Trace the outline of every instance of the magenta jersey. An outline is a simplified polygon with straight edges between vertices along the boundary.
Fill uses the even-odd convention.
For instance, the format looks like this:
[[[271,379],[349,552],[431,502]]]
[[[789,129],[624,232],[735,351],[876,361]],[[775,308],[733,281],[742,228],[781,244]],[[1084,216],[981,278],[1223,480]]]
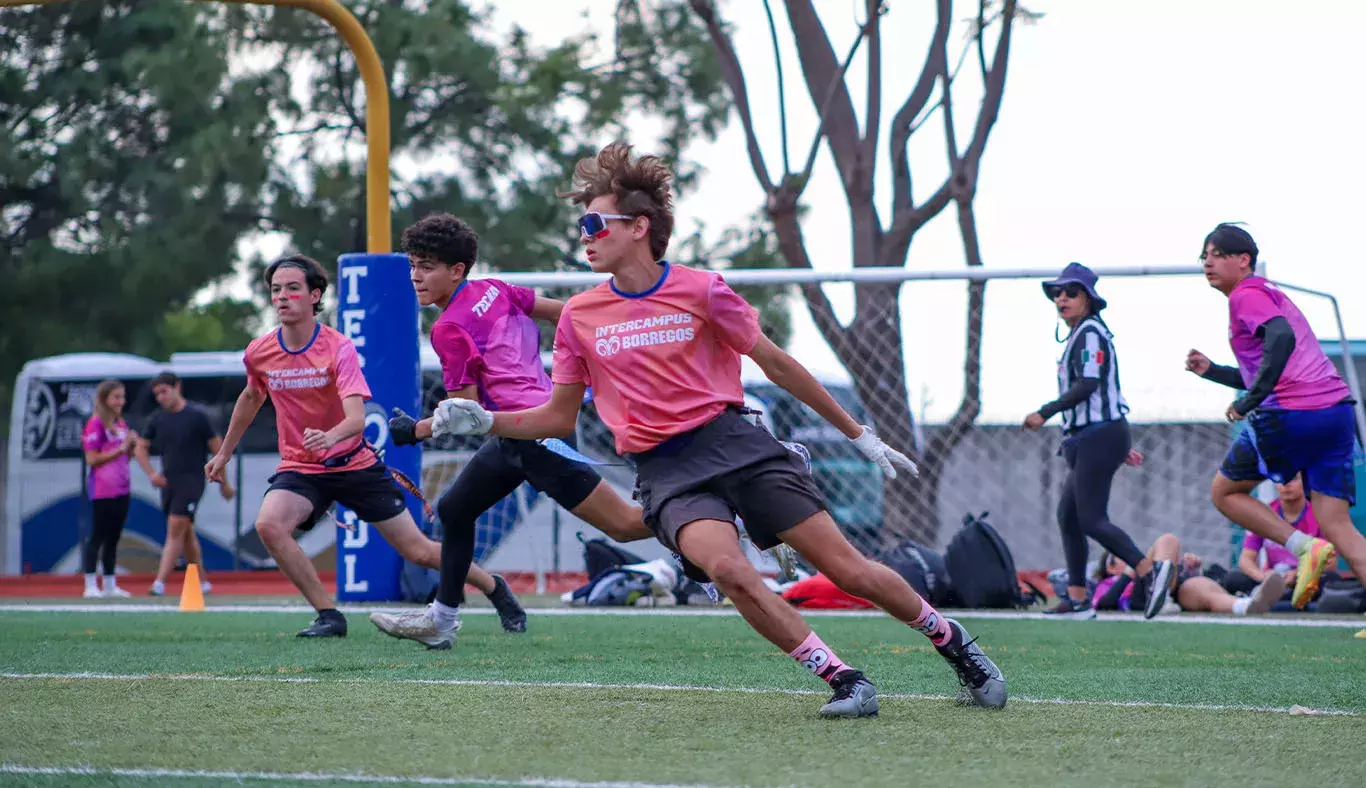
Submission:
[[[1244,278],[1229,295],[1229,338],[1245,387],[1251,387],[1262,360],[1264,342],[1255,335],[1258,328],[1275,317],[1284,317],[1294,331],[1295,347],[1273,392],[1259,407],[1268,409],[1313,410],[1331,407],[1349,396],[1349,390],[1321,348],[1317,339],[1303,315],[1288,297],[1263,277]]]
[[[361,371],[359,356],[352,342],[333,328],[317,323],[313,337],[303,348],[290,349],[285,346],[282,332],[278,329],[256,339],[246,348],[245,359],[248,386],[269,396],[275,408],[280,462],[277,470],[316,473],[363,469],[377,463],[376,454],[367,450],[358,451],[341,468],[324,468],[321,463],[328,458],[345,455],[360,446],[364,438],[359,434],[337,444],[325,452],[308,451],[303,445],[303,434],[306,427],[329,431],[344,419],[343,399],[354,394],[369,400],[370,391]]]
[[[584,384],[591,386],[598,414],[613,434],[617,451],[622,454],[645,452],[672,436],[697,428],[715,418],[729,406],[742,406],[744,395],[740,379],[741,354],[750,354],[761,336],[757,311],[729,288],[717,273],[663,263],[660,278],[652,288],[640,293],[622,293],[609,281],[569,299],[557,327],[552,378],[556,384]]]
[[[1243,549],[1259,553],[1264,546],[1266,550],[1265,559],[1261,561],[1260,568],[1267,569],[1280,565],[1298,566],[1299,559],[1288,549],[1255,533],[1247,532],[1243,544]],[[1299,519],[1291,524],[1295,529],[1313,537],[1319,537],[1320,528],[1312,509],[1311,501],[1306,500],[1304,509]],[[1281,504],[1278,499],[1270,504],[1270,508],[1279,516],[1284,517]]]
[[[114,498],[130,494],[130,457],[126,454],[122,454],[99,466],[90,468],[88,480],[88,491],[92,499]],[[106,426],[97,415],[92,415],[85,425],[82,442],[85,450],[103,452],[119,447],[124,441],[128,433],[128,426],[121,418],[111,427]]]
[[[431,332],[431,343],[439,358],[446,390],[453,391],[476,384],[481,403],[488,409],[498,411],[529,409],[545,403],[549,398],[552,385],[540,357],[540,333],[531,315],[536,295],[531,289],[510,285],[495,279],[465,280],[456,290]]]

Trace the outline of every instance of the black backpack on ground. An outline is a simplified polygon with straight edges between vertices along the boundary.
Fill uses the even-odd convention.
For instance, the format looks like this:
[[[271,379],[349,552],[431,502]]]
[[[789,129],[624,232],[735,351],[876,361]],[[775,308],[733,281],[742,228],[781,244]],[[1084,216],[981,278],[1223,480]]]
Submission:
[[[993,527],[986,522],[987,511],[978,516],[965,515],[962,527],[949,542],[945,555],[948,572],[960,604],[966,608],[1013,608],[1029,606],[1034,600],[1021,593],[1015,562],[1007,545]]]
[[[627,565],[644,563],[644,559],[602,537],[585,540],[581,532],[576,535],[584,547],[584,559],[586,572],[590,581],[595,580],[608,570]]]
[[[1357,579],[1340,577],[1326,580],[1315,607],[1316,612],[1336,614],[1355,614],[1366,612],[1366,589]]]
[[[882,552],[877,560],[897,572],[924,598],[937,607],[957,607],[958,603],[945,559],[942,555],[911,540],[906,540]]]

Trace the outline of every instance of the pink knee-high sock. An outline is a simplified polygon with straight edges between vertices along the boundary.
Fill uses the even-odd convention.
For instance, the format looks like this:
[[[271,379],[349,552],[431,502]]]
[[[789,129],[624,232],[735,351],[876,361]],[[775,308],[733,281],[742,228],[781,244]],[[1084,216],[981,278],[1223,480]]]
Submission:
[[[812,631],[798,647],[788,654],[796,660],[804,667],[821,678],[829,682],[842,670],[848,666]]]
[[[952,636],[952,630],[947,621],[930,603],[922,598],[922,610],[919,616],[909,625],[928,637],[935,646],[943,646],[949,642]]]

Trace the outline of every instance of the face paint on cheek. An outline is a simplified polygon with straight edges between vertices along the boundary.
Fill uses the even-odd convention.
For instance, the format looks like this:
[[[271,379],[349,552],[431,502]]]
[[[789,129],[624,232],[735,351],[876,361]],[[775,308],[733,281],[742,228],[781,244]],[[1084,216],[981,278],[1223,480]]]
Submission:
[[[600,240],[609,237],[610,233],[610,229],[605,228],[594,236],[594,240]]]
[[[289,300],[299,300],[303,298],[302,294],[298,293],[292,293],[288,295]]]

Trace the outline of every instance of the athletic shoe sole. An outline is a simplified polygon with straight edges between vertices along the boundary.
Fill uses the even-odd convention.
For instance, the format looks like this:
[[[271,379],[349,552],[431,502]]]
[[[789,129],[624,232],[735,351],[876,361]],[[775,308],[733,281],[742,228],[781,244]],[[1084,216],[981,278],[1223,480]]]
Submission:
[[[1174,562],[1168,561],[1161,561],[1156,563],[1153,572],[1154,576],[1149,593],[1149,598],[1145,607],[1144,613],[1145,619],[1151,619],[1157,616],[1165,604],[1170,591],[1170,584],[1175,567]]]

